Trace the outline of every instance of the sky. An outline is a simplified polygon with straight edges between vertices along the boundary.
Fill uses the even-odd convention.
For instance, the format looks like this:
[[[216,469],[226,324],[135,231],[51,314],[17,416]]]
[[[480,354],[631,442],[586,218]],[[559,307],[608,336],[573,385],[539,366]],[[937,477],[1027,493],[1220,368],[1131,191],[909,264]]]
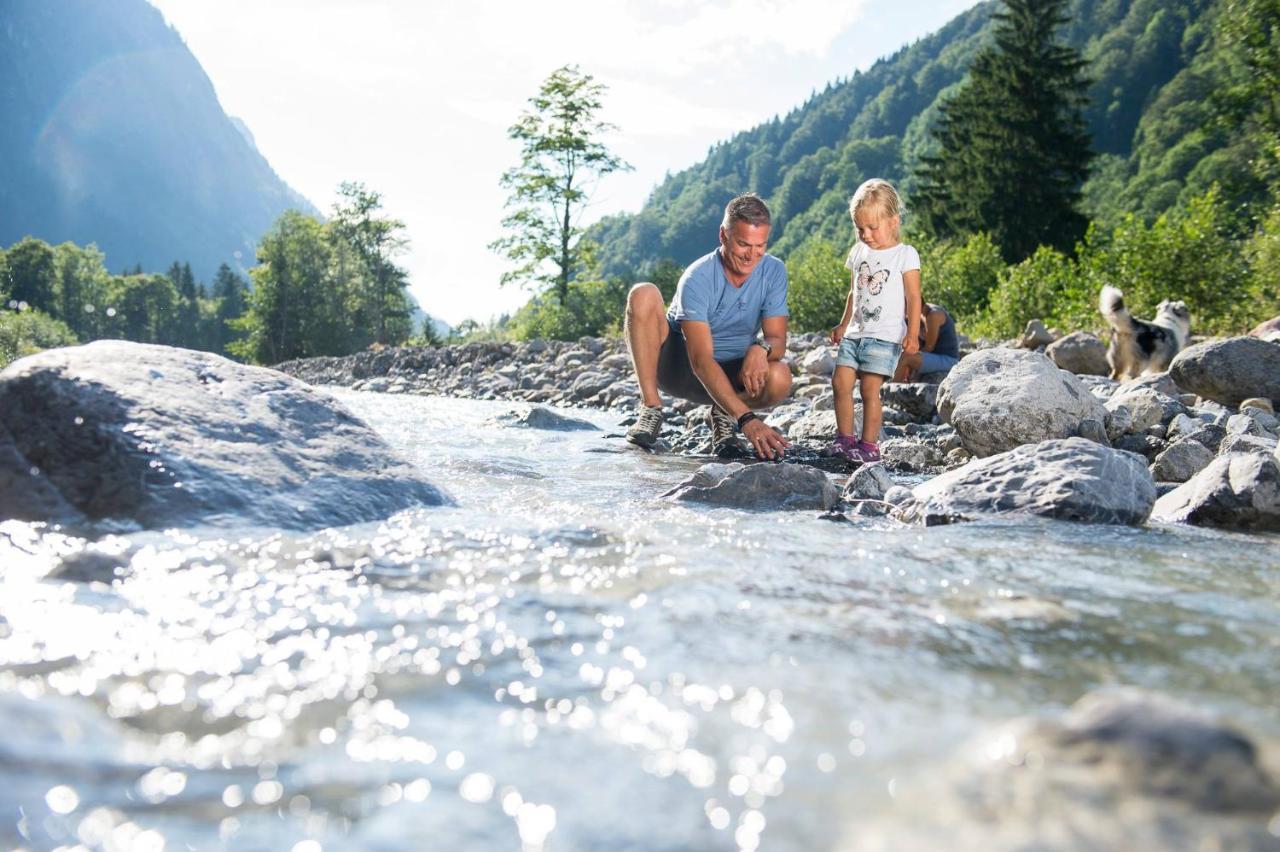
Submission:
[[[259,149],[284,180],[327,213],[342,181],[358,181],[381,194],[385,214],[405,222],[409,248],[398,262],[409,271],[410,289],[426,311],[454,325],[468,317],[483,322],[518,308],[532,294],[524,288],[497,283],[507,264],[486,246],[500,235],[506,195],[497,181],[519,159],[519,147],[506,133],[552,70],[573,63],[607,87],[601,117],[619,128],[601,141],[633,166],[635,171],[607,176],[598,184],[580,220],[584,225],[616,212],[636,212],[663,177],[699,162],[713,144],[795,108],[832,80],[849,76],[936,29],[975,3],[971,0],[546,0],[540,2],[415,0],[151,0],[186,42],[211,79],[225,112],[246,122]],[[714,247],[718,222],[707,222],[708,250]]]

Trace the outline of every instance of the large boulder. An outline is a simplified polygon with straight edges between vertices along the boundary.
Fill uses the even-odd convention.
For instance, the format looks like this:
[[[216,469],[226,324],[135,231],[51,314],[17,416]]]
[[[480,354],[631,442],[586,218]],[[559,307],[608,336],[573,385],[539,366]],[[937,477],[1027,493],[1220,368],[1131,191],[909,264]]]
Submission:
[[[979,457],[991,456],[1024,444],[1079,435],[1082,420],[1106,423],[1106,413],[1100,401],[1072,375],[1059,369],[1043,354],[1012,349],[998,348],[976,352],[961,360],[939,387],[938,410],[943,420],[954,426],[966,450]]]
[[[1156,502],[1152,514],[1152,520],[1232,529],[1280,531],[1280,463],[1275,456],[1251,453],[1232,453],[1217,458],[1190,480],[1163,496]]]
[[[895,849],[979,849],[989,852],[1092,850],[1275,850],[1275,812],[1280,803],[1280,789],[1274,779],[1274,745],[1269,739],[1237,727],[1206,710],[1167,695],[1130,688],[1113,688],[1087,694],[1066,711],[1016,718],[976,737],[950,759],[933,763],[919,780],[907,776],[897,782],[893,816],[861,821],[850,827],[850,842],[839,845],[857,852]]]
[[[1076,331],[1052,343],[1046,348],[1045,353],[1058,367],[1074,374],[1109,376],[1111,371],[1106,355],[1106,345],[1095,335],[1089,332]]]
[[[1144,462],[1133,454],[1108,448],[1082,438],[1067,438],[1026,445],[993,457],[976,460],[915,487],[912,502],[904,507],[903,518],[931,525],[992,515],[1028,515],[1086,522],[1143,525],[1157,497],[1154,482]]]
[[[1180,352],[1171,363],[1169,373],[1180,389],[1231,407],[1236,407],[1244,400],[1254,396],[1280,401],[1280,342],[1271,342],[1253,337],[1237,337],[1193,346]]]
[[[713,463],[704,465],[689,479],[662,496],[681,501],[692,501],[752,510],[809,509],[830,509],[839,499],[840,493],[836,486],[822,471],[808,465],[753,463]]]
[[[244,366],[209,353],[119,341],[98,341],[87,345],[46,351],[14,362],[0,374],[0,517],[66,523],[107,522],[126,527],[253,524],[295,529],[314,529],[379,519],[413,505],[437,505],[452,502],[366,425],[331,398],[276,370]]]

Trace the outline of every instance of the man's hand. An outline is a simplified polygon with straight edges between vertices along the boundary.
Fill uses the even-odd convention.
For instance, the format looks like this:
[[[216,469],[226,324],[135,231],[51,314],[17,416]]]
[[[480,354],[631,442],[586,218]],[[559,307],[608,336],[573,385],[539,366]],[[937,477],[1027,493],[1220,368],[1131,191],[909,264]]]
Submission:
[[[769,426],[759,419],[751,419],[742,428],[742,433],[752,447],[759,458],[769,460],[781,457],[785,449],[789,445],[789,441],[776,430]]]
[[[839,345],[845,334],[847,329],[847,324],[842,324],[834,327],[830,330],[829,338],[832,344]]]
[[[747,350],[739,376],[746,392],[750,397],[757,398],[763,394],[770,369],[767,354],[763,348],[752,344]]]

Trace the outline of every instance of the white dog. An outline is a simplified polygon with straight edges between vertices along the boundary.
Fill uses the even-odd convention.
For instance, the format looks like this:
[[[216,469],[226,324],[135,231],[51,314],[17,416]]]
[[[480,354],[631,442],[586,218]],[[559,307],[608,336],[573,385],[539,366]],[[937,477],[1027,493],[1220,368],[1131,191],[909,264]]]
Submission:
[[[1190,336],[1190,313],[1183,301],[1161,301],[1154,320],[1146,321],[1131,317],[1124,304],[1122,291],[1112,286],[1104,286],[1100,294],[1099,309],[1113,329],[1107,356],[1113,379],[1123,380],[1161,372],[1167,369],[1171,361],[1186,344]]]

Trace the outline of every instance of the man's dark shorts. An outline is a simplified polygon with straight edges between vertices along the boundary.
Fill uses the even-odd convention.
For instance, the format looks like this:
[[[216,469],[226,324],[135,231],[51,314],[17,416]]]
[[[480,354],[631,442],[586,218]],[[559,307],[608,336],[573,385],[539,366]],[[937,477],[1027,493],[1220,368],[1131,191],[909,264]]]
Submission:
[[[702,404],[712,404],[712,400],[692,370],[683,336],[679,324],[668,318],[669,334],[660,351],[657,371],[659,388],[668,395]],[[740,375],[744,358],[737,358],[718,362],[736,391],[744,390]]]

